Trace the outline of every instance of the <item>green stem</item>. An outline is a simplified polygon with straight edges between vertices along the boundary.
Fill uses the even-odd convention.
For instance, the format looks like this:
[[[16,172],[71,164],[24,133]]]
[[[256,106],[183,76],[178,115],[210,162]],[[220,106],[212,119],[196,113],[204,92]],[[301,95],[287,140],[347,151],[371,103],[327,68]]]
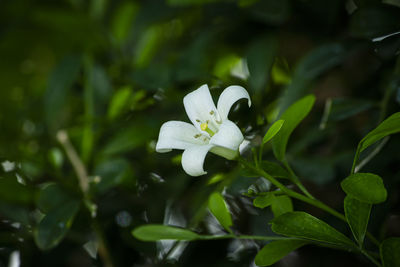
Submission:
[[[85,202],[92,203],[91,198],[89,194],[89,180],[85,166],[69,139],[68,133],[64,130],[60,130],[57,134],[57,139],[63,147],[70,162],[73,167],[79,182],[79,187],[82,193]],[[95,217],[92,217],[92,226],[97,239],[99,243],[99,254],[103,261],[105,267],[113,267],[114,265],[112,259],[106,240],[105,236],[99,223]],[[89,205],[85,205],[90,214],[92,211]]]
[[[300,180],[294,172],[286,159],[282,162],[289,172],[292,177],[293,181],[305,195],[312,199],[315,199],[315,197],[311,195],[301,182]]]
[[[382,265],[373,257],[366,251],[361,249],[360,252],[372,262],[377,266],[381,267]]]
[[[274,236],[260,236],[244,235],[240,235],[228,234],[226,235],[221,235],[217,236],[209,235],[202,235],[198,238],[201,240],[211,240],[230,239],[239,239],[258,240],[264,240],[268,241],[275,240],[296,240],[299,238],[293,238]]]
[[[317,199],[312,199],[296,192],[288,188],[270,175],[265,172],[264,170],[257,168],[247,161],[239,157],[239,161],[248,168],[252,170],[268,180],[274,185],[287,195],[291,197],[299,200],[321,209],[327,212],[343,221],[347,223],[347,221],[344,215],[338,212]],[[367,236],[374,244],[378,246],[380,245],[379,241],[375,238],[367,231]]]

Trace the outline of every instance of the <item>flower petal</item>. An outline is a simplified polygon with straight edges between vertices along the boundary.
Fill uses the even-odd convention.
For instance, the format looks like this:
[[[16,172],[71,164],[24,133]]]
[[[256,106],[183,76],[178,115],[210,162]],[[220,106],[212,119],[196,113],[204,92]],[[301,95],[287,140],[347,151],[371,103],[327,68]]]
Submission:
[[[202,85],[201,87],[194,91],[186,95],[183,100],[184,106],[187,114],[190,120],[200,132],[201,131],[200,124],[208,121],[209,126],[212,131],[216,131],[218,128],[217,124],[215,120],[217,113],[217,108],[216,108],[207,85]]]
[[[205,157],[208,152],[213,146],[214,145],[194,145],[184,150],[182,157],[182,166],[185,172],[189,175],[194,176],[199,176],[208,173],[204,171],[203,166],[205,158]]]
[[[251,101],[250,97],[248,93],[243,87],[235,85],[226,88],[221,94],[218,100],[217,107],[217,109],[222,120],[228,119],[228,115],[231,108],[234,103],[243,98],[247,98],[248,100],[248,104],[249,108],[251,105]]]
[[[170,151],[173,149],[185,149],[191,146],[196,145],[200,145],[207,144],[209,140],[205,141],[205,136],[201,136],[197,138],[194,137],[200,134],[198,130],[192,125],[188,123],[179,121],[168,121],[163,124],[160,129],[159,137],[156,146],[156,151],[161,153]]]
[[[233,151],[237,151],[244,138],[240,130],[236,124],[229,120],[225,120],[221,125],[218,132],[211,138],[209,143],[216,146],[223,147],[229,149]]]

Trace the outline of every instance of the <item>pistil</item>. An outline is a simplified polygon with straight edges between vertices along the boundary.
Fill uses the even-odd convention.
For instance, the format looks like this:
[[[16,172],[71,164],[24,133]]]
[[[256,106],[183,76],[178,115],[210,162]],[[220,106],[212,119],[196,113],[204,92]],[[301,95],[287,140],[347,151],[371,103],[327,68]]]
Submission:
[[[215,134],[208,126],[208,123],[201,123],[200,127],[202,131],[204,131],[208,133],[211,137]]]

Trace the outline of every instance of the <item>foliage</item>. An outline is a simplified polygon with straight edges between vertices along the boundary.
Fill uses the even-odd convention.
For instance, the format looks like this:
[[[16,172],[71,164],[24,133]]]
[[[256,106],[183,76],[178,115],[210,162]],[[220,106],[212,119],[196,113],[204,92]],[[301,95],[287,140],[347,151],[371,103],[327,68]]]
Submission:
[[[117,0],[78,0],[44,1],[13,0],[0,2],[0,215],[0,266],[8,266],[18,251],[21,266],[247,266],[255,261],[256,265],[297,266],[327,266],[331,263],[346,266],[400,266],[399,175],[400,33],[400,3],[394,0],[305,1],[287,0],[153,0],[139,1]],[[186,176],[180,165],[181,154],[156,154],[155,147],[161,123],[171,120],[187,121],[182,102],[184,96],[203,84],[208,84],[214,96],[235,83],[247,89],[253,102],[250,110],[242,101],[233,108],[228,118],[239,126],[249,144],[238,161],[229,161],[210,154],[206,160],[208,175],[197,178]]]

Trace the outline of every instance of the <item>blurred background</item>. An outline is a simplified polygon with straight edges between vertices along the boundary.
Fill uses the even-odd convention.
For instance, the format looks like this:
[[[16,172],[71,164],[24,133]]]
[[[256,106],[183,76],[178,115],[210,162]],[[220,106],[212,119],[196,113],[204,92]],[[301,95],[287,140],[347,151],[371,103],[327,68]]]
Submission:
[[[134,227],[152,222],[186,227],[205,234],[217,234],[223,231],[207,210],[207,198],[215,190],[223,190],[234,218],[235,232],[244,234],[272,235],[268,222],[273,216],[270,210],[253,208],[251,197],[244,195],[249,190],[265,190],[270,186],[257,177],[245,177],[237,163],[209,154],[204,162],[208,175],[195,178],[185,174],[180,164],[181,150],[159,155],[154,151],[161,123],[170,120],[188,121],[182,101],[185,94],[207,83],[215,100],[226,86],[237,84],[246,87],[252,98],[252,108],[240,102],[229,117],[237,123],[251,143],[247,157],[251,157],[251,147],[257,147],[268,126],[292,103],[306,94],[313,93],[318,97],[315,107],[291,137],[288,148],[288,159],[311,193],[341,212],[344,195],[339,182],[348,175],[356,147],[361,138],[389,115],[400,110],[400,0],[165,0],[128,1],[120,0],[0,0],[0,266],[184,266],[254,266],[254,256],[264,243],[246,240],[201,241],[190,243],[159,242],[147,243],[134,239],[130,232]],[[378,237],[400,236],[400,138],[395,135],[371,148],[363,157],[374,151],[379,152],[362,169],[382,176],[389,194],[388,201],[373,207],[369,230]],[[347,252],[307,246],[289,255],[275,266],[370,266],[364,258]],[[318,210],[294,201],[295,210],[304,210],[326,221],[346,234],[351,234],[345,224]],[[266,144],[264,158],[274,161],[270,146]]]

